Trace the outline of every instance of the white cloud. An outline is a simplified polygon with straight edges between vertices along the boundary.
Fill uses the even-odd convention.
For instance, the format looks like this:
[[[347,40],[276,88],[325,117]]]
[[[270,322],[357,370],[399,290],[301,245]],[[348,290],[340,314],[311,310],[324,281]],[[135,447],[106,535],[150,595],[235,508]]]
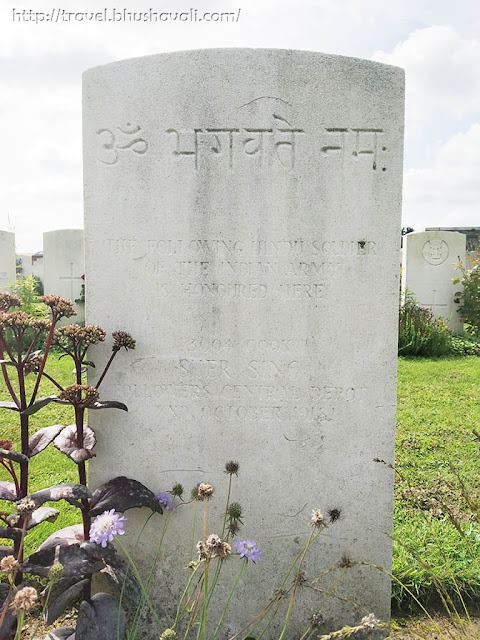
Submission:
[[[480,226],[480,124],[474,124],[466,132],[456,134],[438,148],[432,168],[410,169],[406,172],[404,188],[404,224],[418,228],[429,226]]]
[[[403,67],[406,72],[406,143],[414,145],[416,140],[425,145],[426,140],[443,142],[459,128],[464,120],[478,114],[480,109],[480,40],[462,38],[451,26],[433,26],[414,31],[406,40],[398,44],[391,53],[378,52],[373,56],[373,60]],[[435,153],[435,147],[430,146],[429,153]]]

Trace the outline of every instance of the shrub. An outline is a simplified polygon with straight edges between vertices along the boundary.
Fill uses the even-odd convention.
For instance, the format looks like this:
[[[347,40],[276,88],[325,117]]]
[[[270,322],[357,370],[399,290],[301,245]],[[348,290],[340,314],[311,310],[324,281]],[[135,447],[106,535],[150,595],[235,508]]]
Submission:
[[[477,249],[474,256],[466,256],[466,260],[470,261],[470,269],[460,260],[456,267],[461,270],[461,277],[458,277],[453,280],[454,284],[461,283],[463,286],[463,291],[456,292],[456,297],[455,301],[460,304],[458,311],[462,322],[467,323],[465,330],[469,333],[476,336],[480,336],[480,253]]]
[[[452,334],[448,328],[446,322],[440,318],[436,319],[430,310],[419,306],[413,298],[407,294],[404,305],[400,308],[399,317],[399,331],[398,354],[404,356],[411,355],[416,356],[431,357],[452,354]]]

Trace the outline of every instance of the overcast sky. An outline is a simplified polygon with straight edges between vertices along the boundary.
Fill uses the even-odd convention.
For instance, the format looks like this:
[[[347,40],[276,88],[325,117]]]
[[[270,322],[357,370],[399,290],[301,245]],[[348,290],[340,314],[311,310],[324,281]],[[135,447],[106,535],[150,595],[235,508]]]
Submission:
[[[302,49],[364,58],[404,67],[407,80],[403,224],[419,230],[427,226],[480,226],[480,0],[293,0],[162,0],[148,1],[70,0],[57,4],[40,0],[19,4],[20,0],[2,0],[0,11],[0,109],[2,128],[0,229],[16,231],[17,251],[32,252],[42,249],[42,231],[82,226],[81,73],[90,67],[126,58],[169,51],[213,47],[254,47]],[[200,17],[205,12],[236,12],[237,22],[91,22],[79,14],[106,9],[131,12],[175,12],[195,10]]]

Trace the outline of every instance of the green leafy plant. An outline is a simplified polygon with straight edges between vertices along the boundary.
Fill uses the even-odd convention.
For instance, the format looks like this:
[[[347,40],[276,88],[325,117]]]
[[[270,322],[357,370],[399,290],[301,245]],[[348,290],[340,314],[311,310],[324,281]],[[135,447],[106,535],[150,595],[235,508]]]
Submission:
[[[451,333],[445,321],[440,318],[435,318],[430,310],[419,306],[411,295],[407,294],[404,304],[400,307],[399,316],[399,331],[398,354],[404,356],[414,356],[433,357],[446,355],[452,352],[451,343]]]
[[[465,330],[469,333],[476,336],[480,336],[480,251],[476,250],[473,256],[466,256],[465,261],[469,261],[470,264],[464,263],[460,258],[456,268],[461,271],[461,276],[457,277],[453,280],[454,284],[462,283],[464,289],[455,293],[455,302],[460,305],[457,311],[460,315],[460,320],[466,324]]]

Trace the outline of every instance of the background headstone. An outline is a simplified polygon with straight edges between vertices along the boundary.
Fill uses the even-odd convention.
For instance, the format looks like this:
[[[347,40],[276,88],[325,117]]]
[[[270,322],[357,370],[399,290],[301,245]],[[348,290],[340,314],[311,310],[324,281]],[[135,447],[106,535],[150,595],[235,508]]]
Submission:
[[[32,254],[23,253],[16,255],[18,265],[17,274],[17,279],[20,280],[28,277],[33,275],[33,271]]]
[[[84,244],[84,234],[82,229],[62,229],[43,233],[43,244],[44,294],[56,294],[72,300],[75,304],[77,315],[67,321],[81,324],[85,320],[84,303],[75,303],[75,300],[79,299],[84,281],[82,277],[85,273]]]
[[[38,278],[43,286],[44,280],[44,263],[43,250],[32,255],[32,275]]]
[[[15,282],[16,276],[15,247],[15,235],[13,232],[3,231],[0,230],[0,290],[4,291],[8,290],[9,285]]]
[[[217,493],[208,506],[208,533],[219,532],[226,495],[225,461],[237,460],[242,467],[231,498],[244,506],[241,539],[255,538],[265,559],[247,568],[225,620],[226,637],[234,634],[268,602],[309,533],[311,509],[341,509],[341,518],[318,539],[305,566],[310,581],[345,555],[391,568],[391,542],[384,532],[392,529],[393,472],[373,458],[393,462],[395,414],[403,116],[403,72],[396,68],[362,60],[305,52],[274,50],[208,50],[151,56],[94,68],[84,74],[84,125],[87,298],[87,320],[111,331],[125,329],[137,339],[137,349],[116,362],[102,385],[102,397],[122,399],[129,407],[129,414],[92,415],[98,438],[97,458],[89,465],[92,488],[115,475],[131,475],[156,491],[167,491],[178,481],[188,489],[200,481],[214,484]],[[156,600],[168,625],[188,576],[193,506],[175,511],[156,575]],[[360,602],[381,617],[390,616],[390,581],[377,570],[357,566],[347,571],[335,593]],[[299,637],[323,596],[302,588],[293,612],[288,638]],[[358,622],[365,613],[336,598],[326,605],[324,614],[332,626]],[[150,566],[161,529],[161,517],[151,519],[136,557],[141,565]],[[212,618],[219,615],[240,563],[234,558],[226,564],[218,599],[212,603]],[[265,637],[278,636],[285,610]],[[146,516],[128,513],[130,531]],[[331,575],[317,586],[329,589]],[[195,538],[203,536],[200,516]]]
[[[429,308],[433,313],[435,317],[443,317],[447,322],[450,328],[460,332],[464,328],[457,310],[460,306],[454,302],[456,292],[462,291],[462,284],[453,284],[453,279],[461,276],[461,271],[454,266],[465,259],[466,251],[466,237],[464,233],[444,231],[409,232],[403,239],[402,278],[402,300],[407,292],[413,296],[420,306]]]

